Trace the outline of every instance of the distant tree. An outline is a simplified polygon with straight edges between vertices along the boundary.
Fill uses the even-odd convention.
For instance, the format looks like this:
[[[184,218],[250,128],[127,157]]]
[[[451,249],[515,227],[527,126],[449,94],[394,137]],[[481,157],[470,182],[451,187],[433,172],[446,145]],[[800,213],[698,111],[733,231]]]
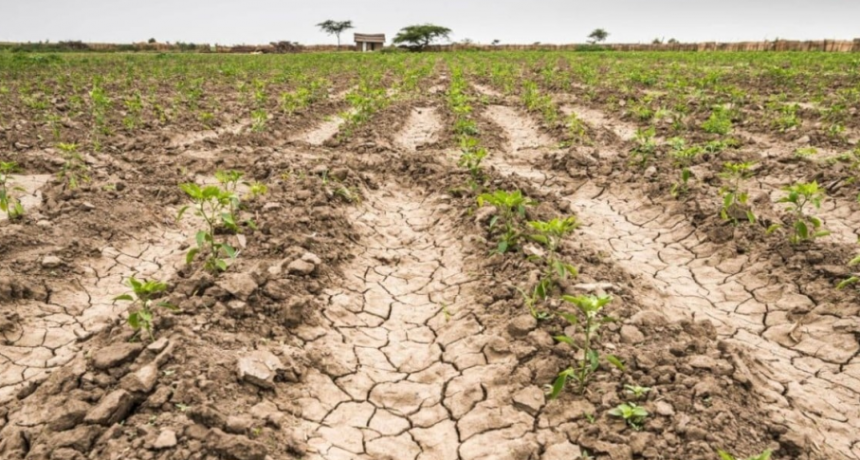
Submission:
[[[672,38],[668,40],[669,45],[670,44],[677,44],[680,42],[677,39],[673,38]]]
[[[412,48],[423,49],[439,39],[449,39],[450,34],[452,33],[451,29],[445,27],[430,24],[414,25],[405,27],[394,37],[393,44],[405,44]]]
[[[491,44],[493,45],[491,46],[497,46],[502,42],[498,39],[494,39]]]
[[[594,44],[598,43],[603,42],[608,38],[609,34],[605,29],[599,28],[591,32],[592,33],[588,36],[589,40],[589,43]]]
[[[473,45],[475,44],[474,40],[473,40],[469,38],[466,38],[462,40],[461,39],[460,44],[467,45]]]
[[[663,42],[661,38],[655,38],[652,42],[652,44],[657,45],[662,44]]]
[[[341,42],[341,35],[344,31],[355,28],[354,27],[351,20],[345,21],[338,21],[328,20],[317,25],[321,30],[329,35],[335,35],[337,38],[338,48],[340,48]]]
[[[153,44],[157,43],[156,39],[154,38],[150,38],[148,41],[149,44]]]

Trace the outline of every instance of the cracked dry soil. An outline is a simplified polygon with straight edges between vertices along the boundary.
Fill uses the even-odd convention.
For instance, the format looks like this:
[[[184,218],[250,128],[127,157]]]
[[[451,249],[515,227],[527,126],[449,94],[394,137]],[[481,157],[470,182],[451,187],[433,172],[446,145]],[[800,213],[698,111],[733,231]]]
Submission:
[[[324,147],[339,131],[337,117],[297,133],[301,151],[255,150],[254,134],[225,130],[185,137],[174,144],[188,176],[204,180],[218,167],[245,167],[250,176],[272,184],[271,196],[247,209],[260,220],[262,231],[248,233],[246,249],[228,273],[217,279],[186,268],[181,259],[194,230],[141,217],[147,235],[127,232],[86,257],[64,259],[55,270],[77,280],[66,284],[39,270],[40,283],[3,286],[16,315],[0,317],[0,458],[39,460],[129,459],[154,460],[408,459],[413,460],[566,460],[589,455],[600,460],[711,459],[717,447],[748,456],[775,447],[775,459],[860,458],[860,359],[857,352],[857,308],[818,294],[757,252],[732,253],[712,242],[696,220],[671,202],[646,197],[632,184],[575,178],[548,170],[542,161],[555,142],[535,120],[506,105],[479,106],[478,114],[504,134],[505,148],[487,157],[493,187],[526,190],[545,201],[532,217],[544,219],[571,212],[584,224],[562,250],[582,271],[571,292],[611,292],[617,298],[611,307],[622,323],[607,326],[600,344],[626,361],[625,373],[603,366],[586,394],[563,393],[559,401],[546,401],[545,388],[576,354],[552,339],[566,328],[559,319],[539,322],[526,313],[515,289],[534,275],[537,265],[519,256],[488,256],[486,226],[468,210],[475,198],[448,193],[465,181],[445,157],[444,109],[440,101],[425,101],[378,116],[387,123],[365,129],[369,138],[390,141],[391,148],[358,155],[347,146]],[[168,299],[184,308],[181,314],[158,321],[159,341],[135,344],[112,298],[125,290],[122,284],[131,274],[170,280]],[[650,385],[652,394],[639,402],[651,413],[642,431],[634,431],[607,412],[628,399],[623,384]],[[853,216],[837,207],[824,210],[845,241],[852,236]],[[49,176],[22,177],[31,209],[44,200],[41,191]],[[580,115],[585,122],[607,124],[621,139],[631,134],[624,124],[594,111]],[[625,161],[618,145],[597,144],[599,159]],[[192,148],[217,142],[236,154],[227,158]],[[172,208],[179,197],[159,191],[142,196]],[[362,202],[346,202],[334,189],[362,190]],[[285,169],[301,179],[274,177]]]

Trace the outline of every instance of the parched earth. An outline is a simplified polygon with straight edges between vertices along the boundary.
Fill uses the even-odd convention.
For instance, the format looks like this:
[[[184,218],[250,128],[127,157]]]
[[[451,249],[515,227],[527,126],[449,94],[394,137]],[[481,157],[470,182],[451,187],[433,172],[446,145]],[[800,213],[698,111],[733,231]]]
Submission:
[[[13,180],[23,186],[28,216],[21,222],[0,222],[4,253],[0,276],[0,457],[7,459],[399,459],[714,459],[719,448],[747,457],[772,448],[777,459],[860,458],[860,320],[856,293],[831,289],[856,228],[857,208],[835,200],[822,209],[822,218],[835,235],[804,253],[739,229],[726,229],[709,215],[711,185],[703,181],[687,202],[656,193],[654,182],[628,167],[625,156],[632,128],[593,109],[569,108],[593,128],[612,132],[616,141],[560,150],[552,132],[513,104],[475,104],[480,127],[493,148],[485,164],[490,188],[522,191],[541,203],[528,211],[529,220],[575,215],[581,226],[559,250],[581,273],[561,286],[568,293],[612,293],[609,311],[619,322],[605,325],[599,347],[622,358],[624,371],[602,364],[585,394],[565,391],[557,401],[547,400],[546,386],[578,355],[552,338],[569,331],[559,317],[539,321],[529,314],[516,289],[538,278],[539,265],[520,254],[492,255],[487,210],[478,208],[455,159],[444,96],[433,91],[388,107],[353,138],[332,143],[343,121],[336,114],[281,138],[250,133],[246,124],[174,139],[170,146],[107,159],[90,183],[76,191],[66,190],[48,165],[35,161]],[[266,196],[248,200],[242,214],[258,223],[230,239],[241,251],[226,273],[214,276],[183,260],[200,222],[174,219],[183,198],[176,185],[193,179],[203,183],[221,169],[239,169],[270,187]],[[131,275],[168,282],[164,299],[179,307],[178,313],[157,312],[153,338],[136,336],[126,324],[127,306],[113,301]],[[608,413],[622,402],[637,402],[650,413],[639,431]],[[763,219],[780,219],[775,185],[755,181]],[[625,385],[644,385],[652,390],[638,400],[625,391]],[[475,86],[489,97],[501,96],[490,87]]]

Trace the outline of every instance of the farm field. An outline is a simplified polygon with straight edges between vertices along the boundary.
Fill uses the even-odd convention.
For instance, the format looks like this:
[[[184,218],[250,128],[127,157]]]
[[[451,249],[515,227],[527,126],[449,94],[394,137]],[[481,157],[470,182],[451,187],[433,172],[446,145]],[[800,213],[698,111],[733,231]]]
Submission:
[[[860,253],[860,57],[839,53],[462,52],[442,53],[259,55],[0,54],[0,456],[4,459],[276,460],[285,459],[766,459],[860,459],[860,301],[854,260]]]

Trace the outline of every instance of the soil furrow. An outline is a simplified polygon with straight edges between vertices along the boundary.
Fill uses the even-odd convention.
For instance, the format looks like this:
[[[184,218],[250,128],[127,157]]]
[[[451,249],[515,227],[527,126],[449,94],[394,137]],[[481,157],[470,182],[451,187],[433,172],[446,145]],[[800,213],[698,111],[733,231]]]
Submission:
[[[441,127],[441,121],[435,108],[429,107],[420,107],[412,110],[404,128],[395,138],[395,144],[409,151],[415,151],[420,147],[435,142]]]
[[[319,371],[310,371],[300,399],[309,444],[314,452],[306,458],[341,459],[376,459],[390,455],[405,459],[436,459],[521,458],[515,453],[537,448],[533,435],[534,417],[514,408],[506,376],[512,375],[517,362],[497,336],[490,335],[480,323],[472,296],[476,287],[474,281],[464,281],[467,259],[440,202],[417,191],[400,189],[390,184],[370,194],[363,206],[352,214],[356,225],[364,236],[353,264],[345,269],[344,286],[324,291],[325,315],[331,328],[309,346],[328,350],[330,358]],[[541,390],[533,388],[543,400]]]

